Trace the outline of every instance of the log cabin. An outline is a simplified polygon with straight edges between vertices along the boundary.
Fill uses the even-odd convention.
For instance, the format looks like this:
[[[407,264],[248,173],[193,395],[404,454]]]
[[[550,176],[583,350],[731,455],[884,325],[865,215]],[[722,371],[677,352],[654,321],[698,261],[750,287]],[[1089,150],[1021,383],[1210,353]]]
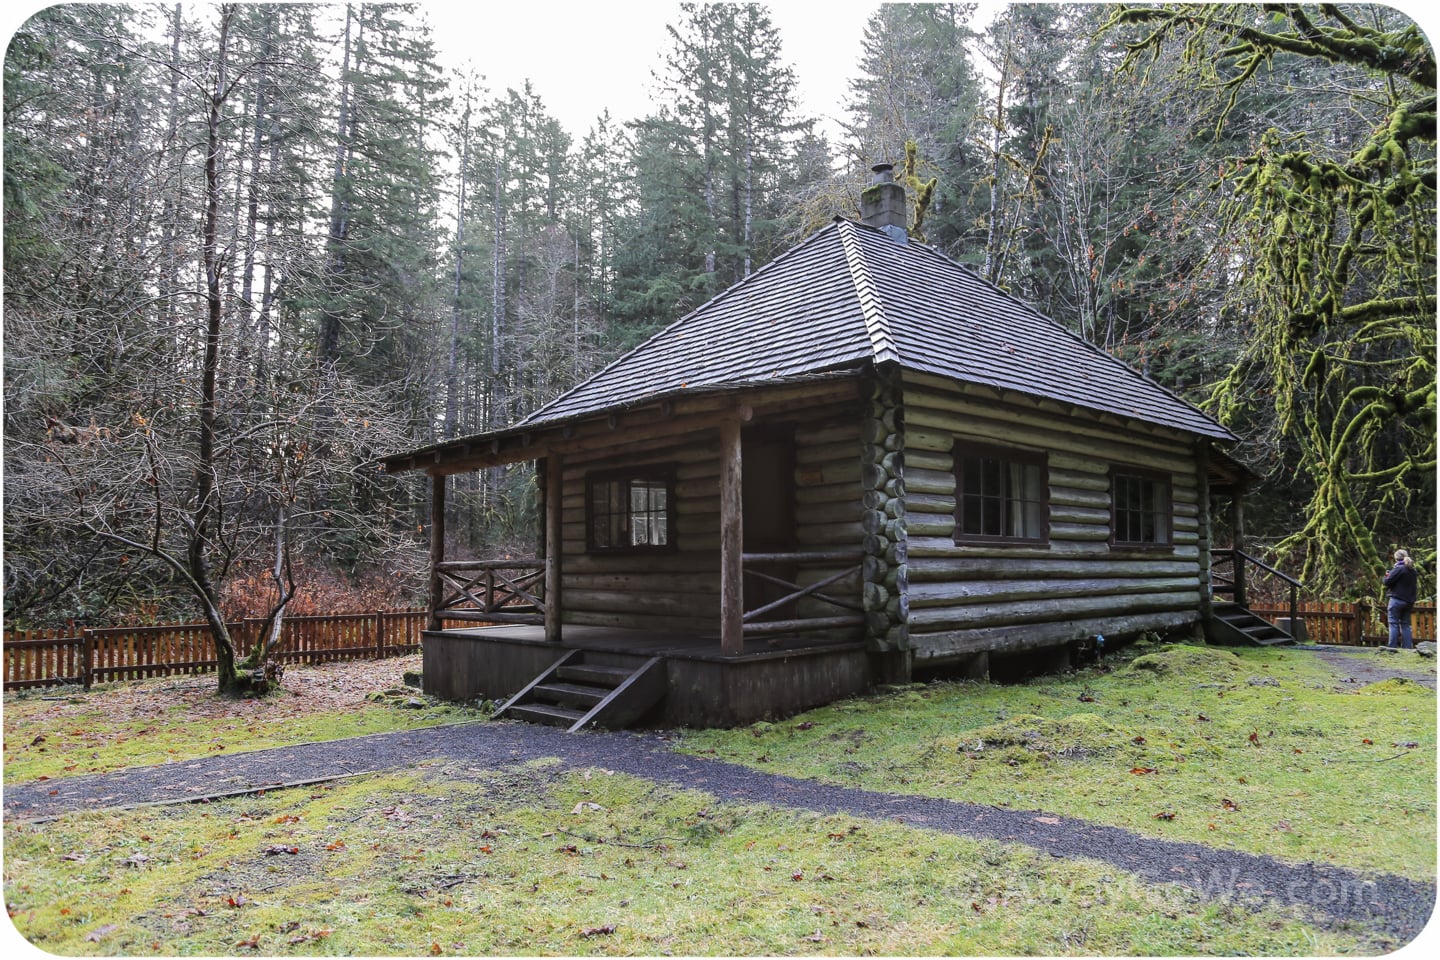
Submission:
[[[1233,434],[1203,412],[907,233],[905,192],[882,164],[863,197],[861,221],[840,218],[511,427],[396,453],[383,462],[388,471],[425,470],[431,478],[431,622],[423,640],[423,689],[442,698],[502,701],[500,713],[569,726],[735,725],[771,718],[938,671],[999,678],[1065,666],[1077,649],[1153,631],[1190,637],[1226,628],[1212,576],[1211,501],[1228,495],[1237,534],[1245,469],[1223,452]],[[524,560],[446,560],[444,520],[447,475],[531,461],[541,494],[536,557]],[[1243,604],[1243,575],[1230,584]]]

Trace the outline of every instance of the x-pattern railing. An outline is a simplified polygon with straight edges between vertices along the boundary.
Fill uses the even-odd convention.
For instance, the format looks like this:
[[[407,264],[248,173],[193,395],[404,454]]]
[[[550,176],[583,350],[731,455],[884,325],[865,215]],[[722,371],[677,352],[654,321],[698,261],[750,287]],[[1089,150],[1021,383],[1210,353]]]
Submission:
[[[545,561],[531,560],[488,560],[484,561],[446,561],[435,566],[443,587],[439,616],[455,619],[476,619],[496,622],[543,623],[545,609],[544,592]]]
[[[824,592],[825,588],[859,574],[861,567],[859,554],[850,552],[747,553],[743,556],[745,576],[790,590],[788,594],[745,612],[742,619],[744,634],[788,633],[859,625],[864,622],[864,609],[857,597],[841,597]],[[846,563],[840,571],[807,586],[755,569],[757,565],[804,565]],[[816,616],[779,620],[760,620],[766,615],[804,598],[809,598],[852,613],[821,617]]]

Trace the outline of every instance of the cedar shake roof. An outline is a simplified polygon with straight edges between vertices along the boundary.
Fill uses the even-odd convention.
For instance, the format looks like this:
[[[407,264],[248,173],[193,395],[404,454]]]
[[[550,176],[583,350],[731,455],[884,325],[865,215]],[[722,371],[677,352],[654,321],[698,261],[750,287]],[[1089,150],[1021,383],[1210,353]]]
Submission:
[[[1235,440],[1226,428],[1153,381],[926,245],[896,242],[880,230],[839,217],[835,222],[636,347],[584,382],[523,419],[516,427],[530,427],[634,405],[669,394],[778,383],[809,375],[860,369],[868,364],[895,363],[906,369],[1033,396],[1210,438]]]

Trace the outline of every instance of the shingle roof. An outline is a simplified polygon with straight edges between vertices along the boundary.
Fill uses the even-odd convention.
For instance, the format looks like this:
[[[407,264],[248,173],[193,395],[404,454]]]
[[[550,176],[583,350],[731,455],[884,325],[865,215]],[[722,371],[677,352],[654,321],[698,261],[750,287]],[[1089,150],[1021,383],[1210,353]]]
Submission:
[[[907,369],[1016,392],[1212,438],[1235,439],[1227,429],[1179,397],[926,245],[895,242],[882,231],[839,217],[837,221],[655,335],[590,378],[520,422],[532,426],[631,405],[659,395],[747,384],[761,385],[873,363],[894,362]]]

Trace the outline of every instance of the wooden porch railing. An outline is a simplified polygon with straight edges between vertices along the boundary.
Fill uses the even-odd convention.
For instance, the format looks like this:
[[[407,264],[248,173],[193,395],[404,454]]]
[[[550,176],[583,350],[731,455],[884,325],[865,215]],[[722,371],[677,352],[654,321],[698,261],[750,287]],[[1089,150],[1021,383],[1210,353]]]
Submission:
[[[543,624],[545,609],[544,588],[545,560],[512,560],[446,561],[434,565],[443,591],[434,615],[442,619],[476,620],[494,623]]]
[[[1292,624],[1296,619],[1298,607],[1298,592],[1302,584],[1295,578],[1238,549],[1227,548],[1211,550],[1211,595],[1228,594],[1235,603],[1243,607],[1248,607],[1247,596],[1247,564],[1259,574],[1275,577],[1287,585],[1289,602],[1288,612]],[[1226,577],[1216,567],[1229,564],[1230,575]]]
[[[750,553],[743,554],[743,576],[781,587],[792,592],[745,612],[742,619],[744,636],[803,632],[862,625],[864,621],[864,608],[857,595],[853,598],[837,597],[822,591],[826,588],[860,572],[862,555],[857,552],[829,551]],[[807,586],[755,569],[759,566],[790,565],[798,567],[838,564],[847,564],[841,571]],[[809,598],[852,613],[820,617],[801,617],[779,620],[761,620],[763,616],[805,598]]]

